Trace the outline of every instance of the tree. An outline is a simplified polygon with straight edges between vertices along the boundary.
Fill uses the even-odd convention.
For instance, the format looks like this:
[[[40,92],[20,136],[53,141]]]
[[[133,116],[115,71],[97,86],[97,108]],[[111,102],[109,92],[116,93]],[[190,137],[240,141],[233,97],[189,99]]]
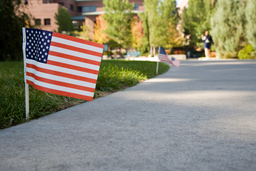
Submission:
[[[70,15],[65,7],[63,7],[58,9],[58,13],[55,13],[55,17],[54,17],[56,21],[56,23],[58,26],[58,32],[61,33],[64,31],[69,33],[69,34],[74,30],[73,27],[72,21],[71,19],[71,15]]]
[[[217,4],[216,12],[215,13],[211,19],[212,32],[211,33],[214,39],[216,51],[217,51],[218,56],[226,58],[229,57],[237,57],[238,52],[247,44],[246,33],[245,35],[246,29],[245,31],[246,22],[245,13],[246,1],[242,0],[219,0]]]
[[[132,12],[133,8],[134,5],[128,2],[130,1],[127,0],[103,0],[105,13],[103,18],[106,22],[106,24],[107,28],[106,28],[105,32],[109,38],[113,39],[114,41],[118,43],[119,47],[120,50],[122,46],[123,47],[127,48],[131,45],[132,41],[132,38],[131,27],[133,16]]]
[[[94,33],[93,40],[98,43],[103,44],[103,43],[107,43],[109,39],[108,38],[106,34],[107,33],[104,33],[105,28],[106,30],[106,24],[104,20],[103,19],[103,15],[99,15],[96,19],[96,23],[94,25]]]
[[[22,47],[22,27],[26,27],[24,26],[30,27],[32,26],[30,22],[32,18],[33,17],[29,14],[25,13],[23,9],[24,9],[25,6],[21,0],[1,0],[0,3],[0,23],[2,24],[0,28],[0,59],[1,61],[6,60],[21,60],[23,59],[21,47]]]
[[[143,22],[143,28],[146,34],[145,35],[143,46],[145,46],[149,41],[150,46],[155,47],[159,46],[168,47],[172,46],[172,42],[173,36],[170,32],[170,28],[177,24],[177,17],[176,4],[175,0],[145,0],[144,3],[145,9],[144,14],[140,14],[139,16],[140,16]]]
[[[188,8],[184,8],[182,14],[182,27],[184,35],[191,35],[190,46],[195,46],[198,42],[202,42],[200,37],[206,30],[210,31],[211,29],[211,16],[213,15],[215,6],[217,0],[210,0],[212,1],[206,0],[189,0],[188,4]]]
[[[132,31],[132,47],[136,49],[137,49],[141,48],[142,44],[143,31],[142,22],[143,21],[139,20],[137,16],[135,16],[133,21],[131,29]]]
[[[253,47],[256,51],[256,32],[255,27],[256,29],[256,22],[255,24],[256,18],[255,10],[256,8],[256,1],[254,0],[248,0],[247,6],[245,12],[246,17],[247,21],[246,29],[246,33],[248,41]]]

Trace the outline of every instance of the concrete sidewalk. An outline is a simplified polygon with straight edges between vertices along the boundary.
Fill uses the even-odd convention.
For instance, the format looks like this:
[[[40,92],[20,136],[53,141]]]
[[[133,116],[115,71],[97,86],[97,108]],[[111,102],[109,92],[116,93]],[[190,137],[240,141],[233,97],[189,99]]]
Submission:
[[[156,171],[169,170],[208,171],[225,170],[256,171],[256,61],[243,61],[182,61],[180,68],[171,68],[167,73],[139,84],[131,88],[70,108],[36,120],[0,131],[0,171],[37,171],[85,171],[95,170],[110,171],[135,170]]]

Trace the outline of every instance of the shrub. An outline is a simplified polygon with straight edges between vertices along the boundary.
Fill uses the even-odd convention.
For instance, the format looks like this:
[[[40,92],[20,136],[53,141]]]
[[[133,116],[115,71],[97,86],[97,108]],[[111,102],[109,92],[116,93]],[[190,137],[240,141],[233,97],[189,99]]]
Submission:
[[[239,51],[238,56],[239,59],[253,59],[256,57],[253,57],[251,53],[252,53],[254,49],[251,44],[249,44],[244,47],[244,48]]]

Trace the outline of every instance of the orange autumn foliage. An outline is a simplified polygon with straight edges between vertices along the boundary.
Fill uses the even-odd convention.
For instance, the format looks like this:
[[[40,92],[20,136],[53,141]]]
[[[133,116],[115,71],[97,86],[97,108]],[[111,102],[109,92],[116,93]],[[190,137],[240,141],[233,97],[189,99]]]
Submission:
[[[106,30],[106,25],[104,20],[103,19],[103,15],[99,15],[96,19],[96,23],[94,25],[94,32],[93,41],[94,41],[101,44],[108,42],[109,38],[107,36],[104,32],[105,28]]]

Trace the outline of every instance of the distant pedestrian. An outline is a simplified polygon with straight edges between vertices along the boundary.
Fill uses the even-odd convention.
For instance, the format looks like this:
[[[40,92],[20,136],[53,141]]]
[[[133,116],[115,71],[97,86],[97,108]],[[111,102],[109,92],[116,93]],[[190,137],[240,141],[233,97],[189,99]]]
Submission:
[[[211,36],[210,36],[208,31],[205,31],[205,36],[201,35],[201,37],[204,43],[204,47],[206,58],[209,58],[210,56],[210,54],[211,44],[215,44],[214,43]]]

